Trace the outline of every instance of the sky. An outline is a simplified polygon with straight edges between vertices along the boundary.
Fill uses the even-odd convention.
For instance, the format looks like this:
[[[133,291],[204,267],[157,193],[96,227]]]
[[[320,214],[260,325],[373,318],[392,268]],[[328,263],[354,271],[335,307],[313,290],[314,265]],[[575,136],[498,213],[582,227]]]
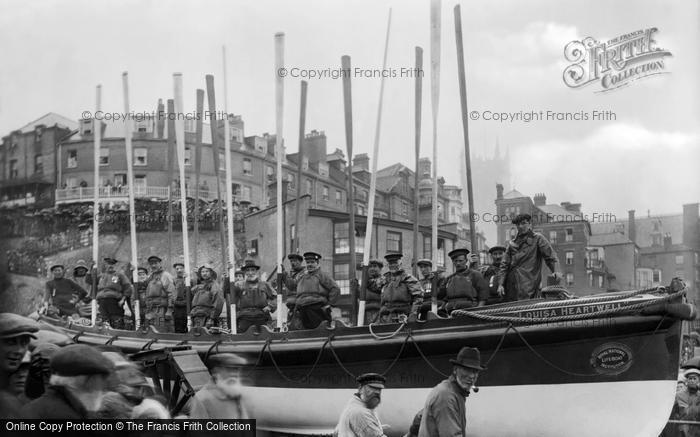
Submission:
[[[453,7],[461,4],[468,107],[480,117],[469,122],[471,155],[492,155],[496,143],[511,156],[511,187],[527,195],[545,192],[549,203],[569,202],[582,203],[584,212],[611,213],[623,219],[630,209],[653,214],[679,213],[683,204],[700,201],[698,166],[700,162],[699,94],[700,10],[698,2],[677,0],[605,1],[442,1],[440,88],[437,130],[439,171],[450,184],[461,185],[459,152],[464,148],[458,85]],[[195,88],[205,88],[204,74],[215,74],[218,106],[223,110],[223,45],[228,53],[228,111],[244,116],[246,136],[275,131],[275,102],[274,33],[285,32],[285,67],[290,71],[338,69],[342,55],[350,55],[353,68],[381,69],[389,8],[392,12],[387,66],[398,74],[386,79],[378,161],[381,168],[397,161],[414,168],[414,77],[400,77],[401,69],[415,66],[415,46],[424,48],[421,154],[432,158],[432,130],[430,56],[430,2],[398,0],[310,1],[138,1],[104,2],[69,0],[60,2],[0,0],[0,135],[4,135],[50,111],[77,119],[83,111],[95,109],[95,85],[103,84],[102,106],[105,111],[123,112],[121,73],[129,71],[131,110],[152,112],[159,98],[168,99],[173,95],[173,72],[183,73],[185,108],[194,110]],[[601,93],[599,84],[569,89],[562,80],[564,70],[570,63],[563,55],[567,43],[589,37],[602,41],[654,26],[656,45],[672,53],[663,59],[665,74],[647,77],[617,90]],[[310,78],[306,128],[326,131],[329,152],[345,148],[342,79]],[[352,76],[354,153],[371,153],[375,135],[380,78]],[[297,151],[300,77],[286,76],[284,84],[284,133],[288,154]],[[484,121],[489,113],[543,112],[592,114],[592,110],[614,112],[614,119],[600,120]],[[495,196],[495,187],[475,184],[475,191]]]

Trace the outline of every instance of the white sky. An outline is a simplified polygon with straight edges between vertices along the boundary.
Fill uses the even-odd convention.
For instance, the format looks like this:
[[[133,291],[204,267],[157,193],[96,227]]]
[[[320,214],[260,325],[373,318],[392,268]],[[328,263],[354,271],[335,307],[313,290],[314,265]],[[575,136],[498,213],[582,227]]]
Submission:
[[[627,209],[656,213],[681,212],[681,204],[700,201],[698,166],[700,162],[699,95],[700,23],[698,1],[560,1],[480,0],[462,2],[469,110],[505,112],[550,110],[558,112],[614,110],[617,121],[534,122],[530,123],[469,122],[472,154],[491,154],[497,137],[502,149],[510,148],[514,187],[527,195],[545,191],[549,203],[580,202],[586,212],[611,212],[624,219]],[[186,108],[194,110],[195,88],[205,88],[204,74],[216,75],[218,104],[223,109],[221,46],[225,44],[229,55],[229,111],[243,115],[247,135],[274,132],[274,32],[286,33],[285,65],[289,68],[338,68],[342,54],[351,55],[353,67],[380,68],[389,6],[393,11],[388,64],[392,68],[413,67],[416,44],[424,48],[422,156],[431,156],[429,1],[421,1],[185,1],[57,2],[0,0],[0,134],[4,135],[51,110],[77,120],[83,110],[94,110],[95,84],[103,84],[103,110],[122,111],[121,72],[129,71],[132,111],[153,111],[158,98],[170,98],[173,89],[172,72],[183,72]],[[602,40],[649,27],[657,27],[656,44],[674,54],[665,60],[669,73],[642,80],[627,88],[607,93],[594,93],[594,88],[570,89],[562,82],[565,44],[589,36]],[[440,153],[438,168],[450,184],[460,184],[458,156],[463,144],[457,78],[453,10],[456,1],[443,1],[441,88],[438,130]],[[414,78],[389,78],[386,84],[379,165],[383,166],[399,161],[413,168],[413,130]],[[337,147],[345,150],[342,80],[310,79],[306,129],[326,130],[330,153]],[[353,78],[354,153],[371,152],[378,99],[379,79]],[[300,78],[286,78],[284,132],[289,153],[297,150]],[[475,186],[477,190],[495,194],[495,187]]]

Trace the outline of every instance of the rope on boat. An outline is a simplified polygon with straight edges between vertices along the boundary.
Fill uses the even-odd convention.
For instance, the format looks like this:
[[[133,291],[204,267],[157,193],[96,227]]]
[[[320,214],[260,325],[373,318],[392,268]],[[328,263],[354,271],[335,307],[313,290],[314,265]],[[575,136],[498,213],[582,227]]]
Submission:
[[[519,317],[498,315],[486,314],[479,312],[463,310],[455,310],[450,314],[454,316],[464,316],[491,322],[503,322],[524,324],[552,323],[556,322],[580,320],[612,315],[641,309],[645,308],[675,299],[685,294],[686,290],[684,289],[678,292],[670,294],[661,298],[654,299],[623,307],[584,314],[580,314],[540,318],[530,317]],[[511,307],[506,311],[514,311]],[[572,305],[569,300],[568,305]],[[505,311],[502,307],[501,311]]]
[[[394,337],[400,333],[407,325],[407,321],[404,315],[404,320],[402,321],[400,326],[392,333],[387,335],[382,335],[376,334],[373,330],[373,325],[377,324],[375,323],[368,324],[369,332],[375,339],[379,340],[383,340],[390,339]]]
[[[313,365],[307,373],[300,379],[296,380],[287,376],[281,369],[277,363],[275,359],[272,351],[270,347],[271,343],[268,339],[262,349],[256,366],[260,364],[263,352],[266,349],[276,370],[281,377],[289,382],[297,384],[301,383],[308,379],[311,375],[317,366],[320,361],[323,352],[327,345],[329,345],[331,341],[330,336],[323,344],[318,353],[315,361]],[[347,371],[341,364],[342,368]]]
[[[435,367],[425,355],[420,348],[417,342],[411,333],[409,332],[408,338],[412,340],[415,347],[419,354],[428,366],[434,371],[440,375],[444,377],[448,377],[450,375],[445,374]]]
[[[223,342],[221,341],[223,340],[219,339],[211,345],[211,346],[207,351],[204,358],[205,363],[207,362],[212,350],[216,349],[216,353],[219,353],[218,346]]]
[[[344,366],[334,349],[332,343],[332,336],[328,336],[328,343],[330,350],[332,353],[336,361],[343,371],[354,379],[356,379],[356,375],[355,375]]]
[[[384,372],[380,373],[384,376],[389,373],[389,372],[398,361],[402,354],[408,342],[412,337],[411,333],[409,332],[401,346],[400,350],[397,355],[392,362],[387,368]]]
[[[594,297],[586,297],[573,300],[566,300],[551,302],[540,302],[524,305],[510,306],[506,308],[501,307],[497,308],[483,309],[457,310],[456,311],[478,312],[480,314],[495,314],[502,312],[506,309],[509,311],[524,311],[537,309],[545,307],[548,308],[555,308],[577,304],[598,303],[617,300],[630,298],[638,295],[645,294],[665,292],[665,287],[661,286],[656,286],[613,295],[606,295]],[[549,286],[544,289],[558,289],[568,291],[564,287],[558,286]]]
[[[512,323],[508,325],[508,326],[503,333],[496,347],[491,355],[487,361],[485,362],[484,367],[488,367],[489,363],[494,359],[502,346],[506,337],[508,333],[511,329],[515,329]]]

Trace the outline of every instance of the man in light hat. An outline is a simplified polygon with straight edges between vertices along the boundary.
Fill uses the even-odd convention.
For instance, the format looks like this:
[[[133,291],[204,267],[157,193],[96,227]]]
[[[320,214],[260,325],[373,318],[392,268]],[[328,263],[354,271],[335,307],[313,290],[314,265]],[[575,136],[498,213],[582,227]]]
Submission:
[[[290,253],[287,257],[290,262],[290,272],[282,271],[282,278],[284,289],[286,295],[287,319],[288,327],[291,331],[304,328],[300,324],[297,326],[292,326],[292,321],[300,321],[299,317],[293,317],[296,310],[296,302],[297,284],[306,270],[303,265],[303,256],[297,253]]]
[[[384,276],[382,275],[383,263],[380,259],[370,259],[368,266],[368,281],[366,289],[365,302],[365,324],[377,323],[379,320],[381,305],[381,291],[385,284]]]
[[[21,412],[23,418],[32,419],[46,419],[79,420],[91,417],[96,412],[100,409],[103,396],[108,379],[114,368],[113,363],[95,348],[87,345],[76,344],[63,347],[54,355],[51,361],[52,374],[49,387],[43,395],[24,406]]]
[[[258,272],[261,268],[252,260],[246,260],[243,268],[245,275],[245,280],[236,282],[233,287],[233,301],[238,305],[236,321],[238,333],[244,333],[252,326],[261,326],[267,324],[271,319],[270,314],[276,310],[276,294],[269,283],[259,280]]]
[[[506,248],[500,245],[496,245],[489,248],[488,252],[491,259],[491,264],[481,267],[479,271],[487,282],[488,283],[489,295],[488,299],[486,303],[488,305],[499,303],[502,301],[503,297],[498,291],[499,286],[498,275]]]
[[[368,373],[360,375],[356,379],[358,386],[358,392],[354,394],[346,405],[340,416],[339,422],[335,429],[335,436],[340,437],[381,437],[385,436],[383,427],[376,413],[376,409],[381,401],[381,393],[385,386],[386,378],[380,374],[374,373]]]
[[[133,292],[133,287],[129,279],[122,273],[117,271],[116,265],[118,260],[107,256],[104,260],[104,272],[100,275],[97,287],[97,293],[96,297],[99,307],[99,312],[103,321],[108,322],[113,329],[124,329],[124,311],[123,306],[127,297],[131,296]]]
[[[78,299],[84,299],[88,294],[86,290],[70,279],[64,277],[65,273],[64,266],[59,264],[55,264],[50,267],[50,271],[53,277],[53,279],[46,282],[43,304],[51,308],[55,308],[59,316],[65,316],[69,317],[78,312],[75,305],[77,300],[73,295],[77,295]]]
[[[20,404],[11,387],[11,375],[19,369],[28,350],[29,343],[31,338],[36,338],[34,334],[39,330],[36,322],[28,318],[11,313],[0,313],[0,419],[13,419],[21,417],[19,412]]]
[[[382,290],[381,297],[380,323],[392,323],[397,322],[402,315],[408,316],[410,322],[417,320],[418,314],[422,305],[423,299],[423,291],[418,280],[403,269],[401,262],[403,255],[400,253],[389,253],[384,257],[387,262],[389,271],[384,274],[384,286]]]
[[[420,284],[424,291],[423,298],[423,303],[420,310],[419,319],[422,320],[426,320],[427,314],[431,309],[432,303],[432,290],[434,283],[437,287],[436,290],[438,290],[442,287],[445,280],[443,272],[437,271],[433,271],[432,261],[429,259],[419,259],[416,263],[419,269],[421,275]],[[438,314],[445,316],[443,307],[445,302],[441,299],[437,299]]]
[[[425,402],[418,437],[443,437],[466,436],[466,400],[478,377],[479,372],[486,369],[481,365],[479,349],[464,346],[459,352],[457,358],[449,361],[453,364],[452,374],[432,389]]]
[[[194,296],[192,300],[192,308],[190,313],[193,328],[210,328],[218,325],[218,320],[223,308],[224,302],[223,292],[220,286],[214,279],[215,272],[210,264],[204,264],[198,270],[199,275],[202,279],[201,283],[193,287],[192,292]]]
[[[335,306],[340,294],[340,290],[337,284],[331,276],[320,270],[319,263],[321,259],[321,255],[314,252],[307,252],[303,254],[306,265],[306,272],[301,277],[297,285],[296,304],[297,309],[293,317],[298,318],[301,326],[305,329],[314,329],[320,325],[323,320],[330,322],[332,320],[331,311],[331,306]],[[296,323],[293,321],[291,325],[295,327]]]
[[[73,281],[77,284],[87,292],[88,296],[91,294],[92,284],[92,276],[88,274],[89,269],[85,261],[81,259],[76,262],[75,268],[74,266],[73,271]]]
[[[519,214],[511,221],[518,229],[516,237],[510,241],[507,245],[503,260],[501,264],[498,277],[499,283],[498,294],[505,295],[504,301],[526,300],[536,296],[540,289],[542,265],[546,264],[556,279],[561,279],[562,276],[558,269],[558,259],[556,253],[547,239],[541,234],[532,231],[532,217],[528,214]]]
[[[488,295],[488,286],[482,275],[478,272],[469,268],[469,250],[465,248],[460,248],[450,251],[448,255],[451,259],[455,268],[455,272],[447,277],[438,293],[438,298],[443,298],[445,301],[445,309],[448,314],[455,310],[468,308],[485,305]]]
[[[165,271],[162,266],[162,259],[155,255],[148,257],[148,262],[151,270],[146,291],[146,298],[145,319],[147,324],[153,326],[160,332],[173,332],[173,312],[175,293],[175,287],[173,279],[169,272]]]
[[[173,312],[174,331],[177,333],[187,333],[187,310],[188,304],[191,304],[192,295],[190,289],[186,284],[185,265],[181,262],[177,262],[173,264],[176,274],[174,280],[174,284],[175,294]]]
[[[192,399],[188,407],[190,419],[248,419],[249,415],[242,402],[242,369],[247,363],[243,358],[231,353],[224,353],[210,356],[207,363],[211,376],[211,381],[199,390]]]

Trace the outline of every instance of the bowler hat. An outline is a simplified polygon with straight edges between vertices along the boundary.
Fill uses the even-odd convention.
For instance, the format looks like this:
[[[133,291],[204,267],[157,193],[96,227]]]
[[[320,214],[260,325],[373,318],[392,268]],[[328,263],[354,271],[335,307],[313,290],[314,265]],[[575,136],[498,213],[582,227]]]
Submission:
[[[449,252],[448,255],[450,259],[454,260],[456,257],[464,255],[465,257],[470,253],[469,249],[463,248],[458,248]]]
[[[359,375],[356,379],[357,383],[361,385],[361,386],[368,385],[375,388],[381,389],[385,389],[386,378],[380,374],[374,373],[364,373],[366,374]]]
[[[368,266],[376,265],[381,268],[383,268],[384,265],[382,261],[378,259],[371,259],[368,264]]]
[[[87,345],[79,344],[64,346],[54,355],[51,361],[51,368],[53,372],[58,375],[65,376],[91,375],[98,374],[108,375],[113,371],[114,366],[111,360],[106,357],[95,348]]]
[[[0,338],[4,339],[17,337],[27,335],[33,338],[37,338],[34,334],[39,330],[37,323],[32,319],[12,313],[0,313]]]
[[[504,251],[505,253],[506,248],[503,246],[499,245],[495,245],[488,249],[489,254],[490,253],[492,253],[495,251]]]
[[[286,257],[290,260],[295,259],[299,259],[297,260],[303,261],[304,258],[300,254],[296,253],[291,253]]]
[[[162,259],[159,257],[155,255],[150,255],[147,260],[149,263],[154,262],[162,262]]]
[[[110,257],[106,257],[102,260],[107,264],[108,264],[112,265],[117,264],[118,261],[114,258]]]
[[[255,261],[251,259],[246,259],[242,268],[244,271],[249,268],[253,268],[257,270],[261,269],[260,268],[259,264],[258,266]]]
[[[459,352],[456,359],[451,359],[450,362],[455,365],[467,368],[470,368],[478,370],[485,370],[485,367],[481,366],[480,353],[477,348],[463,347]]]
[[[384,257],[387,262],[390,262],[398,260],[404,257],[402,253],[389,253],[384,256]]]
[[[306,260],[312,260],[319,261],[322,257],[321,255],[315,252],[308,251],[310,252],[306,252],[303,254],[303,258]]]
[[[527,220],[529,222],[533,221],[531,215],[526,213],[522,213],[515,216],[512,220],[512,224],[518,225],[519,224],[523,221]]]
[[[249,363],[243,358],[235,354],[231,353],[219,353],[210,356],[207,361],[207,367],[211,369],[219,367],[228,368],[239,368],[244,366]]]
[[[426,266],[432,267],[432,261],[428,259],[419,259],[416,263],[417,266],[428,265]]]

